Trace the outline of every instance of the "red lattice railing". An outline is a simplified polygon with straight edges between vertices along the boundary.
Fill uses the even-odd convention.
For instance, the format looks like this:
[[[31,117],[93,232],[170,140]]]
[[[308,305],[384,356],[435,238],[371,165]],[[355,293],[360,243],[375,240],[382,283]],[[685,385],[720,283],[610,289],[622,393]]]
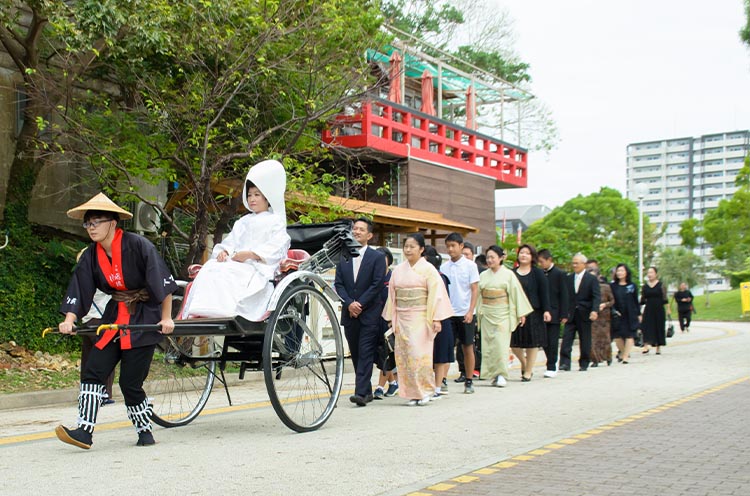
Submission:
[[[323,131],[322,139],[326,144],[351,148],[371,148],[402,157],[412,157],[440,165],[449,166],[494,178],[498,188],[516,187],[522,188],[527,186],[527,150],[449,122],[385,100],[377,99],[361,103],[361,110],[353,115],[339,115],[334,118],[327,129]]]

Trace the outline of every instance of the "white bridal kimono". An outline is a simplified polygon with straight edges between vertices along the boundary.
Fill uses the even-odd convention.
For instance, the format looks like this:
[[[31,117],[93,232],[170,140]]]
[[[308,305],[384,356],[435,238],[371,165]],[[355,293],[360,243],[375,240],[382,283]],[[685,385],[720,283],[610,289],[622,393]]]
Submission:
[[[251,321],[263,321],[273,290],[272,280],[280,262],[286,257],[290,244],[290,238],[287,233],[283,197],[285,186],[285,173],[282,165],[274,161],[267,161],[254,166],[248,173],[242,200],[247,208],[247,181],[251,181],[269,201],[271,209],[265,212],[247,214],[238,220],[227,237],[213,249],[211,258],[201,269],[190,290],[181,318],[214,317],[232,317],[239,315]],[[233,253],[247,250],[255,252],[262,260],[239,262],[231,260]],[[231,258],[219,263],[215,258],[223,251],[227,251]],[[279,164],[274,166],[260,167],[268,163]]]

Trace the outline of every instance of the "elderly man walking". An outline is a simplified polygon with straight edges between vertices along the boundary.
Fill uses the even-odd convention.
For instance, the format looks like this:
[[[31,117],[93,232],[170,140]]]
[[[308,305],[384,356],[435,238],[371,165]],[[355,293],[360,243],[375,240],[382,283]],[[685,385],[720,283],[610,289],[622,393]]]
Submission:
[[[577,253],[572,257],[573,272],[567,276],[567,281],[569,300],[567,321],[565,325],[560,352],[560,363],[559,370],[570,371],[571,367],[571,357],[573,342],[577,332],[579,339],[579,348],[580,352],[579,363],[580,371],[586,371],[589,367],[592,341],[591,328],[591,323],[597,319],[601,296],[599,283],[596,277],[588,273],[585,269],[587,259],[582,253]]]

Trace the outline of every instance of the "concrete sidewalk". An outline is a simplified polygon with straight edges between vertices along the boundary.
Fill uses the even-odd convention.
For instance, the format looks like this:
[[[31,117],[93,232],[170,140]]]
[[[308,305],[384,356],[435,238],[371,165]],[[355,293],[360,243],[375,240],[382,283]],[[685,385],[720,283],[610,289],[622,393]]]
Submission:
[[[747,413],[750,409],[750,377],[745,377],[615,421],[573,436],[561,439],[525,453],[450,479],[435,483],[416,491],[409,492],[407,496],[491,496],[503,494],[526,495],[630,495],[653,494],[667,496],[687,494],[736,495],[750,495],[750,424],[747,420]]]

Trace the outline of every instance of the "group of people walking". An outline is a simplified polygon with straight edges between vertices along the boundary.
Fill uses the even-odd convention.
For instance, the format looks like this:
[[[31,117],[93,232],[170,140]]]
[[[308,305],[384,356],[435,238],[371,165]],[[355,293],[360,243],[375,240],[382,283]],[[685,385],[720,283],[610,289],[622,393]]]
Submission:
[[[539,350],[543,350],[546,357],[545,378],[554,378],[559,371],[571,371],[573,345],[577,336],[579,343],[578,371],[586,371],[601,364],[629,363],[638,332],[643,332],[643,352],[660,354],[666,343],[666,318],[670,314],[665,286],[659,281],[656,267],[649,267],[640,294],[627,264],[616,265],[611,282],[602,277],[598,263],[578,253],[572,257],[572,272],[567,274],[556,266],[549,250],[537,251],[531,244],[518,246],[515,268],[507,268],[505,250],[496,244],[486,249],[481,265],[466,257],[464,241],[457,232],[445,237],[446,261],[418,233],[407,235],[403,243],[404,261],[389,272],[385,256],[367,246],[374,229],[369,219],[357,219],[353,235],[363,246],[360,258],[340,262],[337,268],[335,288],[344,301],[342,319],[356,371],[356,389],[350,400],[359,406],[366,406],[370,401],[397,393],[411,405],[425,405],[448,393],[447,371],[454,358],[458,358],[464,392],[471,395],[476,377],[490,380],[491,386],[504,387],[508,384],[511,352],[521,364],[521,382],[532,381]],[[382,367],[381,379],[374,393],[371,385],[373,364],[378,361],[378,343],[384,343],[383,334],[388,328],[395,336],[393,369]],[[684,296],[683,305],[693,299],[688,291]],[[383,393],[388,382],[388,395]]]
[[[367,217],[353,222],[352,236],[362,245],[358,257],[343,259],[337,264],[334,287],[342,301],[341,319],[356,374],[355,392],[349,399],[358,406],[398,393],[412,405],[424,405],[448,393],[447,373],[452,361],[458,361],[465,394],[474,393],[473,380],[479,376],[491,379],[492,386],[507,386],[510,350],[521,362],[521,381],[531,382],[539,348],[547,357],[546,377],[554,377],[559,370],[570,370],[572,345],[577,334],[580,342],[579,370],[612,362],[611,340],[617,344],[617,361],[628,364],[637,328],[641,327],[648,354],[652,345],[658,355],[665,344],[666,293],[653,266],[648,271],[640,300],[627,265],[618,264],[611,284],[599,278],[598,264],[577,253],[573,258],[573,273],[567,275],[556,266],[548,249],[538,253],[529,243],[518,247],[516,268],[510,269],[505,266],[506,252],[493,244],[473,262],[473,251],[458,232],[445,237],[446,262],[419,232],[403,237],[404,261],[391,270],[393,258],[388,249],[369,247],[375,226]],[[161,335],[174,330],[171,295],[178,287],[154,246],[143,237],[122,231],[117,222],[133,216],[101,193],[85,203],[68,211],[68,216],[81,221],[92,242],[82,253],[59,311],[65,316],[58,331],[70,335],[90,309],[97,290],[111,297],[101,314],[102,323],[159,325]],[[243,203],[250,213],[238,220],[225,241],[215,246],[210,260],[199,274],[181,312],[181,318],[237,316],[260,322],[267,315],[264,304],[273,289],[270,279],[289,247],[284,202],[286,175],[282,163],[268,159],[250,169],[243,188]],[[81,374],[77,428],[58,426],[55,433],[61,441],[87,450],[91,447],[99,408],[112,394],[106,389],[116,364],[122,365],[119,382],[127,412],[136,430],[139,446],[153,445],[150,405],[143,386],[156,345],[162,338],[160,334],[112,330],[94,341]],[[692,295],[683,286],[676,296],[682,330],[689,330]],[[381,369],[379,384],[373,393],[371,382],[374,363]],[[561,324],[564,330],[558,358],[558,344]]]

